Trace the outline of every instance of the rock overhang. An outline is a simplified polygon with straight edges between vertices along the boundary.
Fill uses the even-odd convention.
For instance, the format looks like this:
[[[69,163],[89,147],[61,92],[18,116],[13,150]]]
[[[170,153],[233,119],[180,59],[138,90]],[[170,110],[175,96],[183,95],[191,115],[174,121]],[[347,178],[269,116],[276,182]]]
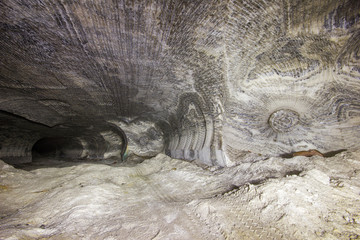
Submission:
[[[11,143],[11,138],[30,139],[24,135],[43,137],[78,133],[103,137],[100,132],[110,130],[109,122],[116,120],[125,132],[128,123],[139,117],[143,123],[151,121],[164,138],[165,147],[154,147],[176,158],[198,159],[209,165],[230,165],[244,151],[275,155],[304,150],[315,149],[326,152],[342,149],[355,149],[359,147],[360,115],[360,83],[358,51],[360,44],[359,5],[356,1],[288,2],[230,1],[177,1],[161,3],[157,1],[140,2],[114,1],[97,2],[87,1],[65,1],[45,2],[3,1],[0,6],[3,13],[0,19],[1,25],[0,110],[49,126],[51,131],[38,129],[29,123],[27,128],[31,133],[22,133],[21,129],[12,135],[2,128],[2,138]],[[27,139],[23,149],[28,149],[34,143]],[[14,150],[7,150],[8,155],[22,155]],[[67,132],[57,126],[68,126],[71,130]],[[0,151],[5,152],[6,144]],[[8,124],[14,128],[18,125]]]

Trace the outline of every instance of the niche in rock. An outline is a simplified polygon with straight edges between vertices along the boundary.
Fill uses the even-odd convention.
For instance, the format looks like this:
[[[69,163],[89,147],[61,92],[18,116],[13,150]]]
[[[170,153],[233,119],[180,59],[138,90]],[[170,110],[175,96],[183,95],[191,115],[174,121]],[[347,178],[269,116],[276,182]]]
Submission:
[[[68,159],[77,159],[81,157],[83,151],[83,147],[81,143],[77,138],[61,137],[56,137],[52,138],[43,138],[37,141],[33,146],[32,150],[33,162],[40,158],[47,157],[52,157]]]

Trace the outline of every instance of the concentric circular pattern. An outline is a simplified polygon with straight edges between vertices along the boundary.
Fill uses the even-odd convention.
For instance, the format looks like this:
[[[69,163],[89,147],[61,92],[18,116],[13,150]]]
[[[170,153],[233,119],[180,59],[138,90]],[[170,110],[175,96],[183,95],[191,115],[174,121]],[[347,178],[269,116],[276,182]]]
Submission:
[[[274,112],[270,115],[269,119],[269,123],[273,130],[277,132],[288,132],[290,131],[298,124],[299,120],[299,114],[296,112],[292,110],[288,109],[282,109]]]

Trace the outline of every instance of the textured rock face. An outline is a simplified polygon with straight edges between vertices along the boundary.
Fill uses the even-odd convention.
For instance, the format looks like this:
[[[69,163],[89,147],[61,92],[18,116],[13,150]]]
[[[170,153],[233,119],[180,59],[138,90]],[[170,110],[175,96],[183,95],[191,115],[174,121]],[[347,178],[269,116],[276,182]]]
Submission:
[[[6,161],[31,161],[31,147],[40,139],[67,137],[78,147],[73,155],[92,158],[120,157],[122,144],[128,120],[138,118],[144,123],[152,123],[156,133],[148,135],[156,137],[157,145],[146,145],[148,141],[142,141],[149,149],[148,156],[164,149],[173,157],[199,160],[208,165],[229,165],[246,150],[262,154],[279,155],[313,148],[325,153],[341,149],[357,149],[360,145],[360,61],[359,53],[360,39],[359,20],[360,2],[355,0],[297,1],[115,1],[39,1],[2,0],[0,4],[1,13],[0,22],[0,80],[1,140],[0,157]]]

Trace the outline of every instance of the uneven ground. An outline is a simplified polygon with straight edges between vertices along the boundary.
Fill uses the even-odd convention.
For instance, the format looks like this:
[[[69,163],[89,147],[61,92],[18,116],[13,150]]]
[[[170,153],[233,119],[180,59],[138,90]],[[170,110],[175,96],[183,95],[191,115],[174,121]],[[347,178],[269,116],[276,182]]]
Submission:
[[[360,238],[360,151],[356,152],[343,152],[328,158],[317,156],[312,157],[274,158],[248,153],[235,166],[227,168],[207,167],[180,160],[172,159],[162,154],[136,165],[125,164],[109,165],[102,163],[84,163],[68,162],[46,159],[40,162],[13,167],[0,161],[0,239],[174,239],[356,239]]]

